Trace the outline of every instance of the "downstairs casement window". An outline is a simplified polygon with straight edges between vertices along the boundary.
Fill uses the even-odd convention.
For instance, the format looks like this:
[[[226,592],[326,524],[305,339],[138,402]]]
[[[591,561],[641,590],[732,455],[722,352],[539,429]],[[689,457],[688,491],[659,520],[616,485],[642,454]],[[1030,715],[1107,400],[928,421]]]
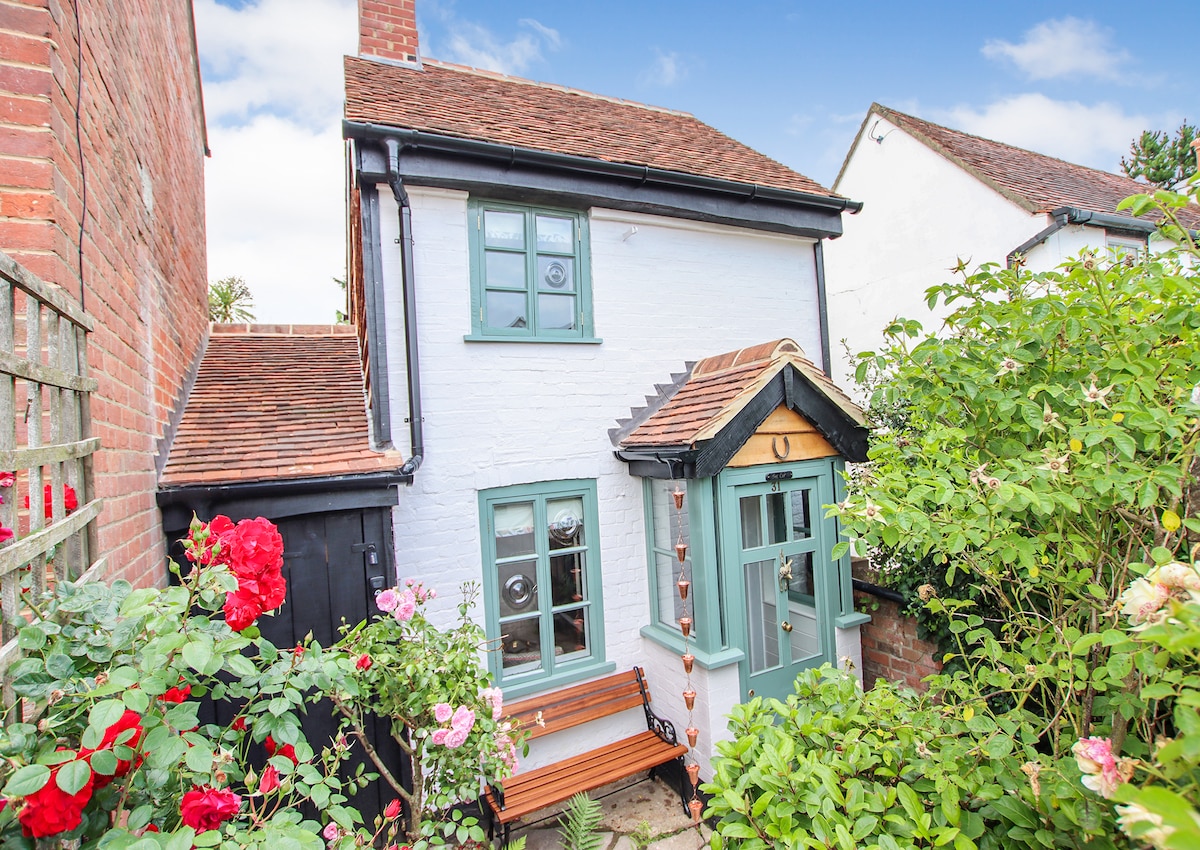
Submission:
[[[480,493],[484,582],[490,670],[508,698],[600,672],[604,662],[604,639],[596,491],[594,480],[575,480],[490,489]]]
[[[475,200],[469,204],[469,223],[472,291],[472,331],[467,340],[567,342],[597,342],[593,337],[588,220],[585,212],[526,206]]]

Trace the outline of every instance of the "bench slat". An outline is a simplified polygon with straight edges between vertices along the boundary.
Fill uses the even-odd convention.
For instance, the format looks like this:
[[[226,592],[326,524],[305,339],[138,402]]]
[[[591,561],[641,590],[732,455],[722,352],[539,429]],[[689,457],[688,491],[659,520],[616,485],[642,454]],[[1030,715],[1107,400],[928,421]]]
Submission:
[[[629,709],[643,706],[635,671],[617,674],[552,693],[523,700],[509,705],[507,714],[519,728],[528,730],[530,739],[566,729]],[[543,723],[539,726],[535,720],[540,712]]]
[[[670,746],[651,732],[645,732],[578,756],[512,777],[504,783],[505,809],[500,812],[490,789],[485,796],[500,823],[508,823],[523,816],[563,801],[576,793],[590,791],[642,771],[665,764],[685,754],[688,748],[683,745]]]

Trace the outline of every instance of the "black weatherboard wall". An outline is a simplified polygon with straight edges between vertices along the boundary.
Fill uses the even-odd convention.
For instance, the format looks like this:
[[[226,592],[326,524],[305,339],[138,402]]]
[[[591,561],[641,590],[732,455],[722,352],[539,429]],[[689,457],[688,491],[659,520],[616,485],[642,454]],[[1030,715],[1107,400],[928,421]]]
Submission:
[[[390,507],[396,503],[396,485],[403,480],[392,472],[338,478],[170,488],[158,494],[173,559],[183,564],[183,550],[178,541],[186,535],[194,512],[204,522],[221,513],[235,521],[262,516],[277,524],[284,541],[284,576],[288,583],[286,602],[274,616],[264,616],[257,621],[263,636],[282,649],[292,648],[309,634],[324,647],[337,641],[343,623],[351,625],[381,612],[374,604],[374,591],[396,583]],[[319,752],[337,732],[338,724],[331,702],[309,704],[302,724],[307,741]],[[368,730],[375,747],[404,784],[409,783],[409,769],[401,751],[389,735],[388,721],[376,719]],[[351,800],[368,824],[397,795],[380,780]],[[202,721],[227,725],[234,717],[236,706],[213,703],[202,710]],[[370,772],[374,768],[357,747],[347,769],[351,775],[362,762]]]

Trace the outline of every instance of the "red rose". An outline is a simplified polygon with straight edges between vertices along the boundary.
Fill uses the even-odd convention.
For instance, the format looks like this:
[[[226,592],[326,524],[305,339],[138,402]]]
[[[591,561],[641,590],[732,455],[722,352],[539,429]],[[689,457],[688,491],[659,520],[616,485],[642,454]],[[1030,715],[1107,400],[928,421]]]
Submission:
[[[10,528],[0,525],[0,543],[6,542],[15,536],[14,531]]]
[[[396,798],[388,804],[384,811],[384,817],[389,820],[394,819],[399,816],[402,810],[402,805],[400,799]]]
[[[11,487],[15,482],[15,473],[6,471],[4,472],[0,472],[0,487]]]
[[[290,759],[294,764],[298,764],[298,759],[295,754],[295,750],[293,744],[285,744],[281,746],[276,743],[272,737],[268,735],[264,741],[264,748],[270,758],[277,754]]]
[[[372,666],[373,662],[369,654],[363,653],[357,660],[355,665],[357,670],[368,670]]]
[[[268,765],[262,772],[259,784],[259,791],[265,794],[270,793],[280,787],[279,772],[272,766]]]
[[[263,612],[256,598],[240,591],[227,594],[223,609],[227,623],[232,630],[239,632],[252,625]]]
[[[203,566],[228,563],[229,550],[228,537],[235,527],[227,516],[219,515],[206,524],[200,524],[198,528],[192,531],[184,544],[187,557],[194,563],[198,562]],[[198,539],[204,535],[203,543]]]
[[[229,537],[230,543],[230,568],[239,577],[256,577],[265,572],[277,572],[282,568],[283,558],[283,542],[276,525],[262,517],[251,520],[241,520]]]
[[[236,816],[240,808],[241,797],[227,789],[216,789],[201,785],[184,794],[181,803],[181,819],[184,824],[202,832],[218,828],[220,824]]]
[[[78,508],[78,500],[75,490],[69,485],[63,485],[64,504],[65,512],[69,514]],[[44,513],[47,520],[52,519],[53,513],[53,493],[51,484],[46,484],[44,488]],[[24,499],[24,505],[27,509],[31,504],[28,495]]]
[[[244,716],[239,715],[231,723],[229,728],[235,731],[244,731],[246,728],[246,721]]]
[[[172,687],[159,697],[160,702],[178,704],[183,702],[190,696],[191,690],[190,684],[185,684],[181,687]],[[184,682],[181,676],[180,681]]]
[[[119,744],[137,750],[143,733],[140,723],[141,717],[136,712],[127,709],[119,719],[106,730],[101,742],[95,750],[84,748],[79,749],[80,758],[89,760],[92,753],[100,750],[111,749]],[[112,776],[94,774],[93,779],[97,788],[106,787],[115,777],[123,777],[131,770],[140,767],[143,759],[141,754],[137,753],[132,761],[118,759],[116,770]],[[133,730],[133,734],[123,734],[129,730]]]
[[[81,822],[83,809],[92,798],[94,775],[80,791],[73,795],[66,794],[58,786],[56,780],[58,768],[51,771],[48,783],[37,791],[27,796],[18,815],[23,835],[28,838],[43,838],[75,829]]]

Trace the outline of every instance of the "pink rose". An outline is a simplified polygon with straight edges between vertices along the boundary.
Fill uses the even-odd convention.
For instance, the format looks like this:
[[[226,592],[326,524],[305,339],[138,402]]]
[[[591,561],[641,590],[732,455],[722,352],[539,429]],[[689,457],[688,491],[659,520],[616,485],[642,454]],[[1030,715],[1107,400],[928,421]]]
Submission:
[[[437,745],[441,745],[445,744],[447,736],[451,730],[441,728],[443,729],[438,729],[433,732],[431,738],[433,744]]]
[[[470,732],[476,720],[476,716],[474,712],[465,706],[460,706],[455,712],[451,721],[451,728],[454,730],[461,730],[465,734]]]
[[[329,841],[333,841],[340,837],[343,834],[341,828],[336,823],[331,821],[323,830],[322,835]]]
[[[453,713],[453,707],[447,703],[437,703],[434,708],[434,714],[435,718],[438,723],[444,723],[450,720]]]
[[[415,613],[416,607],[416,598],[410,590],[405,590],[399,596],[399,601],[396,608],[392,613],[397,620],[402,622],[410,620]]]
[[[452,749],[459,747],[466,741],[469,730],[465,729],[452,727],[445,736],[444,742],[446,747]]]
[[[382,591],[375,596],[375,602],[379,609],[385,612],[390,612],[394,611],[400,601],[399,596],[394,589],[390,588]]]

